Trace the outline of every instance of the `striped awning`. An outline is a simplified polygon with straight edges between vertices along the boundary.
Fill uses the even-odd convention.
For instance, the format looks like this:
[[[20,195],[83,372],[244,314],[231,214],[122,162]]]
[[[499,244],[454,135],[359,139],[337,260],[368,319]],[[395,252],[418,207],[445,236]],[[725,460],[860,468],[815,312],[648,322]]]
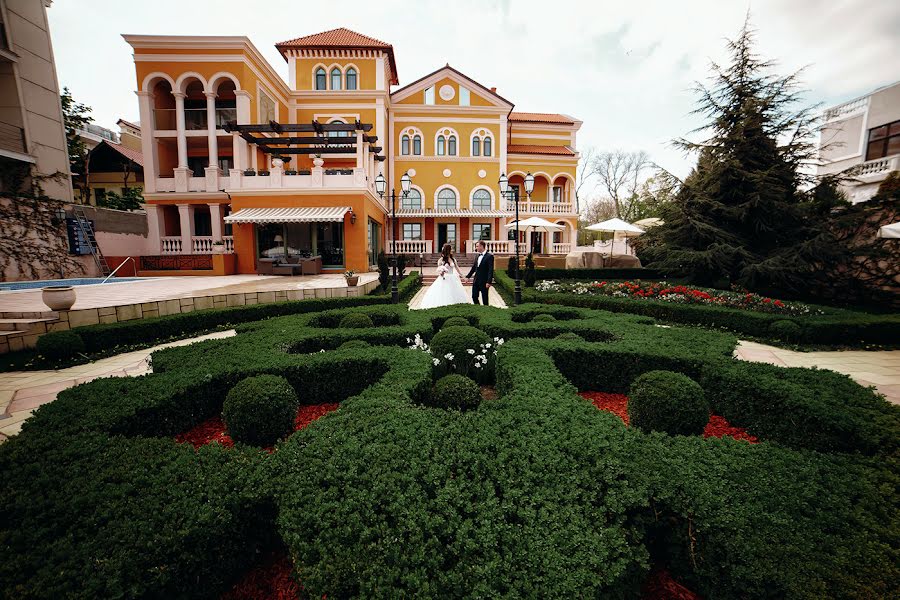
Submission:
[[[275,208],[252,208],[242,209],[224,218],[225,222],[230,223],[295,223],[318,222],[342,222],[346,214],[351,211],[351,207],[297,207]]]
[[[397,218],[404,218],[438,217],[461,218],[467,217],[482,218],[507,217],[512,213],[498,210],[466,210],[462,209],[430,210],[425,209],[419,210],[406,209],[397,211]]]

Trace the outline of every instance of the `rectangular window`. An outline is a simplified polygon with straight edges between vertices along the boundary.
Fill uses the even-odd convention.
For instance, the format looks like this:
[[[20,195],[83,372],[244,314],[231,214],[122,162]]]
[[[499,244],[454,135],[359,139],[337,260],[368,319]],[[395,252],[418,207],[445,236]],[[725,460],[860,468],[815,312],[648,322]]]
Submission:
[[[260,123],[267,123],[272,120],[277,120],[277,110],[275,101],[264,91],[260,88],[258,97],[259,107],[258,111],[259,115]]]
[[[459,89],[459,106],[470,106],[470,92],[467,88],[460,86]]]
[[[481,145],[479,136],[472,139],[472,145],[471,156],[480,156]]]
[[[403,240],[422,240],[422,225],[419,223],[403,223]]]
[[[408,136],[403,136],[401,142],[401,155],[410,155],[410,140]]]
[[[557,203],[562,201],[562,186],[551,186],[551,201]]]
[[[212,236],[211,217],[211,212],[200,210],[199,209],[194,211],[194,236]]]
[[[491,225],[484,223],[477,223],[473,225],[473,235],[472,239],[476,241],[481,240],[491,240]]]
[[[424,103],[427,105],[435,105],[435,90],[434,86],[433,86],[426,89],[424,93]]]
[[[413,155],[422,155],[422,147],[421,138],[419,135],[415,135],[413,141]]]
[[[94,189],[95,201],[99,202],[105,200],[106,196],[106,189],[104,188],[98,187]]]
[[[896,154],[900,154],[900,120],[868,130],[869,131],[866,155],[866,160],[875,160]]]

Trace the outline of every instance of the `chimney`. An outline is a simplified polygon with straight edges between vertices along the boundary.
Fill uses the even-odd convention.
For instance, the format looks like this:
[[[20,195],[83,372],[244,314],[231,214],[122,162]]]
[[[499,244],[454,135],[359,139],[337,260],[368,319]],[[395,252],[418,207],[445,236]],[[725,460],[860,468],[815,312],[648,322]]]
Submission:
[[[495,87],[491,87],[490,90],[492,93],[496,94],[497,90],[497,88]]]

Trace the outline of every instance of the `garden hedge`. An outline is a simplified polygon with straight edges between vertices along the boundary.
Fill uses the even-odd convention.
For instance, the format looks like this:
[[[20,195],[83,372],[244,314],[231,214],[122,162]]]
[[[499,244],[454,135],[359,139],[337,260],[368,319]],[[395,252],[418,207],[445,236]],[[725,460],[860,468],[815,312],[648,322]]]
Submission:
[[[876,344],[893,347],[900,344],[900,314],[874,314],[814,305],[825,314],[786,318],[782,315],[723,307],[692,304],[681,304],[647,299],[637,300],[612,296],[542,292],[523,288],[523,301],[645,315],[664,321],[724,329],[766,340],[783,341],[783,325],[776,327],[774,333],[770,328],[774,322],[791,321],[801,328],[792,342],[821,345],[855,347]],[[510,304],[514,283],[504,272],[495,272],[496,287]]]
[[[647,317],[529,304],[512,310],[467,306],[410,312],[404,307],[372,306],[287,316],[239,325],[237,336],[154,352],[152,374],[137,378],[101,379],[66,390],[25,422],[22,433],[0,446],[0,576],[2,597],[219,597],[276,538],[285,544],[305,593],[311,597],[636,597],[652,563],[664,564],[704,598],[862,598],[895,596],[900,578],[896,445],[898,410],[846,378],[819,378],[811,371],[752,365],[752,373],[729,358],[736,339],[730,334],[693,328],[659,328]],[[226,392],[243,378],[266,373],[285,377],[306,403],[340,402],[342,407],[276,445],[271,455],[250,448],[194,447],[170,439],[219,412]],[[756,428],[760,443],[644,434],[576,395],[576,388],[623,392],[640,373],[656,369],[675,370],[699,381],[715,410],[737,426]],[[433,382],[431,356],[405,347],[418,332],[427,342],[451,315],[475,320],[486,334],[507,339],[496,356],[496,398],[464,412],[425,407]],[[761,417],[783,407],[748,387],[761,376],[807,392],[791,399],[789,422],[819,415],[844,427],[842,447],[827,447],[835,432],[806,432],[820,448],[808,450],[805,440]],[[365,312],[377,325],[369,330],[338,330],[325,326],[351,312]],[[335,349],[352,339],[366,340],[373,347]],[[555,315],[554,322],[531,322],[538,313]],[[552,338],[575,332],[589,341]]]

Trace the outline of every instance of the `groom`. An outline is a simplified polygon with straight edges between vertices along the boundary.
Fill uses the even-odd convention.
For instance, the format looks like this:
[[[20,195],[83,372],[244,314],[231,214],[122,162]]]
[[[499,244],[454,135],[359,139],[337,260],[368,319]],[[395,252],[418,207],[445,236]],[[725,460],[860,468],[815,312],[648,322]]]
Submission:
[[[489,305],[488,296],[488,288],[490,288],[493,279],[494,267],[494,256],[486,251],[486,245],[484,241],[478,241],[476,245],[476,249],[478,253],[476,260],[467,276],[468,279],[472,279],[474,273],[472,296],[474,304],[479,304],[479,295],[480,293],[483,305]]]

